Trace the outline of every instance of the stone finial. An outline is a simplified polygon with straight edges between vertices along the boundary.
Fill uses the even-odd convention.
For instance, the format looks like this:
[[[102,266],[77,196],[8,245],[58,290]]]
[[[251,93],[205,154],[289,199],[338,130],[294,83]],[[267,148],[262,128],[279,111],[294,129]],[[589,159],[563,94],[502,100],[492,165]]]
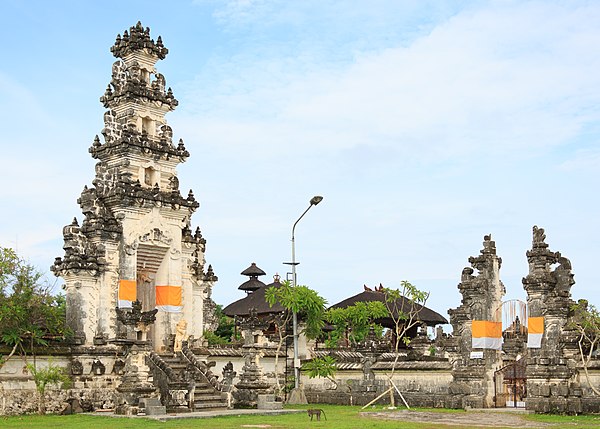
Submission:
[[[187,200],[190,201],[195,201],[195,199],[194,194],[192,189],[191,188],[188,194]]]
[[[164,59],[168,53],[168,49],[164,47],[162,40],[160,36],[156,42],[150,38],[150,30],[148,27],[144,28],[139,20],[135,26],[130,27],[129,32],[125,30],[122,37],[118,33],[115,43],[110,49],[114,56],[119,58],[123,58],[132,52],[144,50],[148,53],[160,59]]]
[[[545,248],[549,246],[545,242],[546,236],[543,228],[539,228],[536,224],[533,227],[533,234],[532,247],[534,248],[538,248],[540,247]]]
[[[212,265],[209,264],[208,268],[204,276],[204,280],[209,281],[215,281],[215,283],[218,279],[213,270]]]

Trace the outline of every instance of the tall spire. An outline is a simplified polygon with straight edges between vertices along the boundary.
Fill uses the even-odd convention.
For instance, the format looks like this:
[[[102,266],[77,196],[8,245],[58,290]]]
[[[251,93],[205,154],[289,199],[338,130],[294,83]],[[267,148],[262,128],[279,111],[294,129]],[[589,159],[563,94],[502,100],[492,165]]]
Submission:
[[[136,299],[142,302],[146,311],[156,307],[161,309],[152,336],[156,348],[160,349],[179,318],[183,317],[190,323],[188,333],[200,338],[203,332],[215,328],[210,292],[217,278],[210,266],[206,269],[204,254],[206,242],[199,231],[194,237],[191,233],[191,217],[199,206],[191,190],[186,197],[181,194],[176,167],[190,156],[182,140],[173,138],[173,131],[164,117],[178,105],[172,90],[165,85],[165,77],[154,68],[157,61],[166,57],[167,51],[159,37],[156,42],[150,38],[150,30],[139,22],[119,36],[110,50],[115,57],[109,85],[100,100],[105,107],[103,135],[94,137],[89,152],[97,161],[92,187],[85,186],[78,201],[84,216],[80,225],[75,222],[63,228],[65,257],[57,257],[51,271],[65,279],[67,302],[67,318],[75,336],[82,345],[100,338],[115,339],[118,333],[115,306],[125,307]],[[170,313],[182,312],[176,317]]]
[[[147,53],[160,59],[164,59],[168,53],[168,49],[163,45],[161,37],[159,36],[156,42],[150,38],[150,31],[149,27],[144,28],[139,20],[135,26],[130,27],[129,32],[125,30],[122,37],[118,33],[115,43],[110,49],[115,57],[124,59],[130,54],[136,51],[140,51],[144,50]]]

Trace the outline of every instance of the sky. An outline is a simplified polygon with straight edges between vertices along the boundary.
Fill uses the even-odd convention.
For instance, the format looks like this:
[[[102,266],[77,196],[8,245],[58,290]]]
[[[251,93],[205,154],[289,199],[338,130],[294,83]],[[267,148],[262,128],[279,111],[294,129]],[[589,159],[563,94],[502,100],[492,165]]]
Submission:
[[[213,289],[213,299],[224,306],[245,295],[236,288],[247,279],[239,274],[253,262],[267,272],[266,283],[277,273],[285,278],[291,256],[291,228],[315,194],[324,196],[295,227],[298,282],[312,287],[333,304],[362,291],[364,285],[398,288],[403,279],[430,293],[428,306],[446,316],[446,310],[460,305],[459,277],[470,256],[479,255],[484,235],[491,233],[503,262],[500,274],[507,291],[505,299],[526,299],[521,280],[529,272],[525,252],[531,248],[533,224],[545,228],[549,247],[571,260],[576,282],[572,289],[573,299],[585,298],[600,306],[600,205],[598,197],[600,169],[600,1],[384,1],[273,1],[269,0],[193,1],[105,0],[101,2],[2,0],[0,79],[0,160],[0,246],[11,247],[46,273],[58,291],[61,282],[48,271],[55,257],[63,255],[62,227],[83,216],[76,201],[85,185],[91,185],[95,163],[87,149],[102,129],[104,109],[98,100],[109,82],[114,59],[109,50],[118,34],[141,21],[156,39],[160,34],[170,54],[157,65],[180,104],[167,118],[176,139],[183,138],[191,157],[177,168],[183,194],[191,188],[201,205],[191,220],[207,240],[206,259],[220,279]]]

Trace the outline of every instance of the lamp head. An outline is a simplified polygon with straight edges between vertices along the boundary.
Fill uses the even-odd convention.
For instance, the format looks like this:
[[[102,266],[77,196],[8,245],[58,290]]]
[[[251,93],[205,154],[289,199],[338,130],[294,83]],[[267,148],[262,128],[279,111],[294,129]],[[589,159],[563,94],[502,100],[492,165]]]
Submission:
[[[321,196],[314,196],[310,201],[311,206],[319,204],[323,199],[323,197]]]

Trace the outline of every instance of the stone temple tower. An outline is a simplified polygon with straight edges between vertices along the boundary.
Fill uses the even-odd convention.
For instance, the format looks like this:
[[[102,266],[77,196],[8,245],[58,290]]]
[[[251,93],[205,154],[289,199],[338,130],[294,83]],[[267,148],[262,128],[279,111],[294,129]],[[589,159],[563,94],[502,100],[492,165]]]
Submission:
[[[116,318],[116,307],[129,308],[134,300],[141,301],[144,311],[158,308],[157,318],[148,335],[157,350],[166,348],[179,320],[187,321],[187,334],[199,339],[205,330],[212,328],[214,304],[210,298],[212,288],[217,279],[210,265],[206,268],[204,255],[206,242],[198,228],[192,234],[191,217],[199,205],[190,189],[188,196],[181,196],[176,167],[190,156],[182,140],[173,143],[173,132],[165,119],[165,114],[175,109],[178,103],[170,88],[165,89],[165,78],[155,69],[155,63],[165,58],[168,52],[159,36],[156,41],[150,38],[150,30],[139,23],[118,37],[110,50],[118,60],[113,64],[111,81],[100,101],[105,106],[103,140],[96,136],[88,152],[98,161],[92,186],[84,188],[78,201],[84,215],[80,226],[76,219],[63,229],[65,257],[56,258],[51,270],[64,279],[67,301],[67,322],[79,343],[84,345],[101,344],[122,338],[124,334]]]

